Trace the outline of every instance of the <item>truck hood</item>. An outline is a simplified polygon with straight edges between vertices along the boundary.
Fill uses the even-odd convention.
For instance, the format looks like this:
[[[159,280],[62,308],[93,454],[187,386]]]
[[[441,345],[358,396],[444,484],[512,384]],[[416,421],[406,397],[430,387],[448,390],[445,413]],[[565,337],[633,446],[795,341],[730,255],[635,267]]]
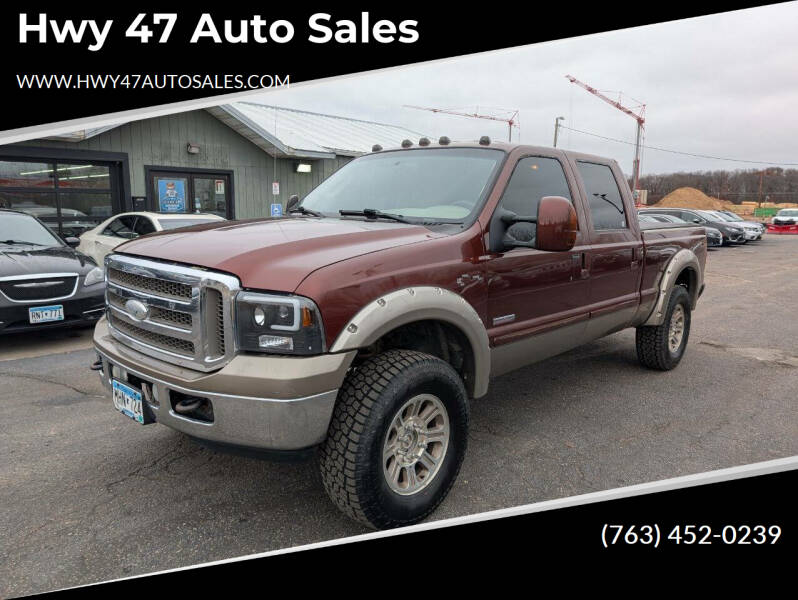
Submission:
[[[199,266],[229,273],[237,276],[245,288],[293,292],[307,275],[322,267],[351,258],[394,247],[421,242],[444,236],[421,226],[390,222],[349,219],[301,217],[285,217],[272,219],[205,224],[175,231],[153,234],[119,245],[115,251],[126,254]]]

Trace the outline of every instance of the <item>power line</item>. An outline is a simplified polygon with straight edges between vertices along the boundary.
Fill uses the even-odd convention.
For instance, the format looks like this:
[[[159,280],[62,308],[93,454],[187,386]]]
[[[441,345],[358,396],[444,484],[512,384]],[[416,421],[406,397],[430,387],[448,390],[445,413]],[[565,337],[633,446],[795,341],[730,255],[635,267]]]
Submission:
[[[643,145],[642,147],[647,149],[669,153],[694,157],[751,164],[793,166],[798,166],[798,163],[771,161],[760,161],[735,158],[721,157],[662,148],[653,146]],[[560,127],[571,131],[615,142],[635,146],[634,142],[610,137],[568,127],[564,125],[560,125]]]

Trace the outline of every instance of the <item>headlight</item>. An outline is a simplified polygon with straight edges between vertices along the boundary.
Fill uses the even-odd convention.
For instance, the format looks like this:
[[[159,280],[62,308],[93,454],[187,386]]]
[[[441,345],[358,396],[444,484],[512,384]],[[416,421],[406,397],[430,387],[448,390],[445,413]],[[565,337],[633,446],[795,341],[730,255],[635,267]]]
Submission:
[[[96,284],[104,281],[104,270],[100,267],[94,267],[86,276],[84,282],[84,286],[88,286]]]
[[[280,354],[309,355],[325,352],[323,328],[320,313],[316,305],[309,299],[297,296],[284,296],[244,292],[240,292],[236,299],[236,324],[239,347],[245,351],[264,352]]]

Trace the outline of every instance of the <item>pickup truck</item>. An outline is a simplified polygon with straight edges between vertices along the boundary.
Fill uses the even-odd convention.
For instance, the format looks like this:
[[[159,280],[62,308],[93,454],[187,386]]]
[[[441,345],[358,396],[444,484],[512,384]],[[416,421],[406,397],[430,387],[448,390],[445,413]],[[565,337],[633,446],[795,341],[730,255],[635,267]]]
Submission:
[[[157,422],[210,444],[273,451],[300,451],[316,447],[323,483],[330,498],[345,514],[375,529],[415,523],[431,514],[451,489],[466,454],[470,402],[487,396],[490,379],[627,328],[636,327],[636,353],[643,366],[666,371],[679,364],[688,341],[692,312],[704,287],[706,238],[703,226],[660,223],[640,227],[626,179],[614,160],[555,149],[481,141],[468,144],[422,139],[416,146],[406,140],[400,149],[375,150],[346,164],[280,217],[200,225],[179,231],[158,233],[122,244],[105,260],[107,312],[95,328],[96,368],[117,409],[141,424]]]

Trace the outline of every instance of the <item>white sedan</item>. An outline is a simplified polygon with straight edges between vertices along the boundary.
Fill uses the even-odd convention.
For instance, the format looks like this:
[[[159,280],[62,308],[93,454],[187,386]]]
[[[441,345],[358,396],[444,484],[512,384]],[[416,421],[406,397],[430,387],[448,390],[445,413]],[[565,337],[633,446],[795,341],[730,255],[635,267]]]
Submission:
[[[113,251],[115,247],[124,242],[146,234],[224,220],[224,218],[214,214],[202,213],[166,213],[144,212],[129,212],[113,216],[104,221],[94,228],[86,231],[81,235],[78,250],[94,258],[101,266],[106,255]]]

